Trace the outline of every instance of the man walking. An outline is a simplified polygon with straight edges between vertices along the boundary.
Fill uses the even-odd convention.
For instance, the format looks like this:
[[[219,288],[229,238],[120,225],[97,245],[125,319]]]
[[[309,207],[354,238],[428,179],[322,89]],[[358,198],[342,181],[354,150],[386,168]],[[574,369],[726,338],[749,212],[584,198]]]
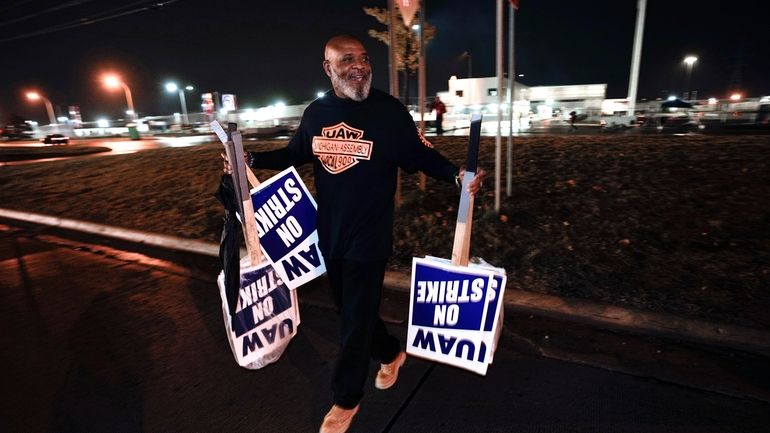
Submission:
[[[340,316],[340,348],[333,371],[332,384],[334,404],[323,420],[320,432],[345,432],[359,408],[371,358],[382,363],[374,383],[377,389],[388,389],[394,385],[406,357],[398,339],[389,334],[378,314],[387,259],[392,253],[392,234],[397,173],[398,167],[411,173],[419,170],[439,180],[457,183],[463,173],[433,148],[418,132],[411,116],[400,102],[384,92],[371,88],[372,73],[369,56],[360,40],[350,35],[337,35],[325,44],[323,68],[333,88],[306,108],[297,131],[286,147],[273,151],[247,154],[248,165],[254,168],[283,169],[291,165],[313,164],[318,206],[318,223],[319,245],[325,260],[333,297]],[[468,189],[476,194],[486,173],[480,169]],[[225,171],[229,172],[230,166],[225,161]]]

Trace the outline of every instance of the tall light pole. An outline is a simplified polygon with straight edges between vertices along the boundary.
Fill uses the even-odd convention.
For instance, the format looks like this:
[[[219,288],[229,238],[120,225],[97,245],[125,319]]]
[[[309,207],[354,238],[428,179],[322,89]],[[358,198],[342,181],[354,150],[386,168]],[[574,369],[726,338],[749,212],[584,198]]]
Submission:
[[[635,116],[635,109],[637,97],[637,91],[642,47],[646,9],[646,0],[638,0],[637,7],[637,17],[632,55],[632,59],[629,82],[627,102],[627,116]]]
[[[518,9],[519,1],[511,1],[509,5],[508,36],[508,92],[507,94],[509,131],[507,145],[506,184],[506,196],[511,198],[512,192],[512,175],[513,141],[512,137],[513,131],[513,127],[515,92],[514,55],[514,23],[515,11]]]
[[[496,0],[496,64],[497,86],[497,128],[495,152],[495,193],[494,208],[496,213],[500,213],[501,199],[502,156],[501,146],[502,120],[502,107],[504,100],[502,92],[504,68],[503,63],[503,1]]]
[[[459,56],[462,58],[466,58],[467,60],[467,78],[471,78],[472,76],[472,56],[470,52],[469,51],[465,51]]]
[[[690,79],[694,63],[698,60],[698,57],[690,55],[685,57],[683,61],[686,65],[686,78],[685,93],[684,98],[689,100],[691,95],[690,86]]]
[[[133,101],[131,91],[129,87],[123,82],[119,76],[112,74],[108,74],[103,77],[103,82],[105,86],[109,89],[115,89],[121,87],[124,91],[127,102],[127,113],[132,121],[136,119],[136,113],[134,109]]]
[[[420,5],[418,30],[419,32],[419,58],[418,81],[418,102],[420,109],[420,129],[421,133],[425,133],[425,126],[426,90],[426,61],[425,32],[426,0]],[[420,191],[425,191],[426,187],[426,178],[425,174],[420,172],[419,187]]]
[[[185,97],[184,90],[193,90],[193,86],[186,86],[184,89],[177,86],[177,84],[173,82],[165,83],[166,90],[171,93],[178,92],[179,97],[182,111],[182,120],[184,125],[189,124],[188,114],[186,105],[186,101]]]
[[[43,100],[49,117],[49,123],[52,125],[57,124],[55,114],[50,100],[38,92],[34,91],[31,91],[26,93],[27,98],[32,101]]]

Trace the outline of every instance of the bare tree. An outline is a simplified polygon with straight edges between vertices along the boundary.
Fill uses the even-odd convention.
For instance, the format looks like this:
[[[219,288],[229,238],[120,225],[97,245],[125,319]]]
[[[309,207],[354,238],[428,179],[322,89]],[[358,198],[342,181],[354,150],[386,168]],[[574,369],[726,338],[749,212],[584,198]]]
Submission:
[[[404,74],[404,87],[403,96],[408,105],[408,85],[409,77],[413,75],[418,70],[419,64],[419,46],[420,36],[418,32],[406,27],[402,22],[395,24],[396,42],[395,53],[397,70]],[[381,31],[371,29],[367,32],[370,36],[389,46],[390,46],[390,37],[387,29],[390,24],[390,15],[388,9],[376,7],[363,7],[363,11],[368,15],[374,18],[381,24],[385,26],[387,30]],[[435,27],[425,22],[425,28],[420,30],[425,32],[424,36],[426,44],[434,38],[436,31]]]

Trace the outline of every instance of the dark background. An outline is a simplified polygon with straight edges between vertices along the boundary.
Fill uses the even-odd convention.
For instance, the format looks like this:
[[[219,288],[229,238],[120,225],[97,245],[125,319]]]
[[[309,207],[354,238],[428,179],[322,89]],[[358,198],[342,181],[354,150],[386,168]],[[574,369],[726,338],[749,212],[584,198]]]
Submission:
[[[47,118],[44,104],[26,101],[24,91],[37,88],[51,100],[60,116],[68,105],[80,105],[85,121],[101,116],[119,117],[127,105],[122,91],[105,91],[98,78],[107,69],[119,72],[132,91],[135,106],[140,115],[161,115],[179,111],[179,96],[165,92],[162,84],[171,79],[197,88],[186,96],[190,111],[198,111],[200,92],[236,93],[240,107],[266,105],[281,100],[291,105],[314,99],[316,92],[329,88],[321,67],[323,45],[328,37],[345,31],[363,39],[374,59],[374,86],[387,90],[387,47],[367,35],[367,29],[385,30],[377,21],[363,13],[362,6],[386,7],[385,0],[289,1],[227,1],[177,0],[163,1],[69,0],[5,0],[0,3],[0,124],[13,113],[45,123]],[[766,20],[760,1],[742,0],[723,2],[648,0],[640,75],[638,98],[655,99],[684,91],[686,70],[682,60],[688,53],[699,56],[689,82],[700,98],[726,98],[734,90],[751,97],[770,94],[769,61]],[[602,0],[578,2],[555,0],[523,0],[515,22],[516,73],[524,73],[520,81],[528,86],[608,83],[607,98],[621,98],[627,95],[636,15],[637,0]],[[428,96],[446,89],[449,76],[467,77],[467,60],[459,56],[466,50],[471,53],[473,77],[495,75],[495,5],[494,1],[427,0],[427,21],[437,27],[437,37],[428,45]]]

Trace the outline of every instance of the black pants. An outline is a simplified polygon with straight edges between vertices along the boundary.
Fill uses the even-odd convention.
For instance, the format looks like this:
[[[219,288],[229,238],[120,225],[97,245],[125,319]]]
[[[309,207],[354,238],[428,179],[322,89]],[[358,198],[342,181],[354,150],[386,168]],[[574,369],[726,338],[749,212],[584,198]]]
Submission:
[[[346,260],[326,260],[327,271],[331,285],[333,298],[340,314],[340,351],[333,371],[332,384],[335,404],[348,409],[355,407],[363,396],[363,390],[368,374],[370,358],[385,364],[393,361],[401,349],[400,341],[389,334],[379,315],[379,311],[386,261],[363,262]]]
[[[443,125],[442,127],[443,121],[443,115],[437,115],[436,122],[436,134],[439,135],[443,135]]]

